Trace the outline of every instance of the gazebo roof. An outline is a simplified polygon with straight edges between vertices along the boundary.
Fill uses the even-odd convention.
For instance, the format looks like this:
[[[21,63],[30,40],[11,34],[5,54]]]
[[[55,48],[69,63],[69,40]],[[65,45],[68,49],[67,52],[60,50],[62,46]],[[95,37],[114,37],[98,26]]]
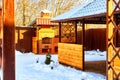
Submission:
[[[103,15],[102,16],[104,15],[105,17],[106,9],[106,0],[92,0],[89,2],[84,4],[70,10],[69,11],[62,14],[52,19],[52,21],[56,22],[60,22],[73,20],[80,19],[78,20],[86,18],[88,19],[90,16],[95,17],[95,15],[99,16]]]
[[[77,13],[74,13],[76,14],[71,17],[79,17],[91,15],[105,13],[106,11],[106,0],[93,0],[93,1],[84,7],[80,10],[79,9]]]
[[[63,19],[72,18],[74,14],[75,15],[77,12],[78,14],[78,11],[82,9],[90,3],[89,1],[88,3],[80,5],[80,6],[73,8],[70,10],[54,18],[51,20],[56,20]]]

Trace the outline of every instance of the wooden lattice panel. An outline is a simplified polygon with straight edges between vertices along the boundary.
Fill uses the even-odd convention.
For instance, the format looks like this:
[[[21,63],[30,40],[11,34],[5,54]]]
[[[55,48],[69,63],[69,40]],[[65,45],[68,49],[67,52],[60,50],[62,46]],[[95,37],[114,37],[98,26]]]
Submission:
[[[113,19],[116,11],[120,11],[120,6],[119,8],[120,2],[120,0],[107,0],[108,7],[107,8],[107,49],[108,57],[107,55],[108,59],[108,80],[120,80],[120,48],[117,48],[113,43],[113,38],[115,38],[117,31],[120,30],[119,23],[118,21],[117,23],[117,17],[116,20]],[[115,7],[111,6],[114,5],[115,5]],[[115,30],[113,30],[114,27]]]
[[[62,42],[67,42],[74,43],[75,41],[75,23],[74,22],[72,23],[62,23],[61,28],[61,30]]]
[[[64,64],[69,65],[73,67],[80,68],[78,69],[83,69],[83,56],[82,45],[72,44],[63,43],[59,43],[58,46],[58,58],[59,62]]]

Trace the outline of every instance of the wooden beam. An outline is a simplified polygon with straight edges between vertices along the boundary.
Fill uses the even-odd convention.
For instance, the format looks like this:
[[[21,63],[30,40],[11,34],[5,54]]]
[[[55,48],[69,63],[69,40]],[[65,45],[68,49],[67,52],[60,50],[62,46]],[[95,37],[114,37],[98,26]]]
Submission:
[[[82,38],[83,50],[83,71],[84,69],[84,61],[85,63],[84,58],[84,51],[85,39],[85,24],[83,19],[82,24]]]
[[[89,24],[106,24],[106,21],[96,20],[85,20],[84,23]]]
[[[15,32],[14,17],[14,0],[2,0],[3,4],[3,25],[2,23],[3,31],[2,29],[3,35],[3,40],[2,49],[2,53],[3,61],[2,59],[3,63],[3,79],[1,80],[15,80]]]
[[[59,22],[59,42],[61,42],[61,22]]]
[[[77,36],[77,22],[75,20],[75,44],[77,44],[77,39],[78,41]]]

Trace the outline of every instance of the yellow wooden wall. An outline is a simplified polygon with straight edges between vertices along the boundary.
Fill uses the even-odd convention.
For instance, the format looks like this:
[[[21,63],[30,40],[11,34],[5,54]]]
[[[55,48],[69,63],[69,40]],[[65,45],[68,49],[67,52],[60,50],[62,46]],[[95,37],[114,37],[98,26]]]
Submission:
[[[59,62],[64,64],[69,65],[73,67],[80,68],[78,69],[83,69],[83,55],[82,51],[83,53],[82,49],[82,45],[74,44],[62,43],[58,43],[58,58]]]

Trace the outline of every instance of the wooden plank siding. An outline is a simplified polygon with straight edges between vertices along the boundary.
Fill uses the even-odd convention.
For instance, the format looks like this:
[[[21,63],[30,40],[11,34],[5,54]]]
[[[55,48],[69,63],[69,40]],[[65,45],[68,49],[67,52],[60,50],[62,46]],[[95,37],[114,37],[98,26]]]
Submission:
[[[83,55],[82,51],[83,53],[82,49],[82,45],[74,44],[60,43],[58,45],[58,61],[61,63],[72,66],[72,67],[76,67],[76,68],[84,70],[83,69]]]

